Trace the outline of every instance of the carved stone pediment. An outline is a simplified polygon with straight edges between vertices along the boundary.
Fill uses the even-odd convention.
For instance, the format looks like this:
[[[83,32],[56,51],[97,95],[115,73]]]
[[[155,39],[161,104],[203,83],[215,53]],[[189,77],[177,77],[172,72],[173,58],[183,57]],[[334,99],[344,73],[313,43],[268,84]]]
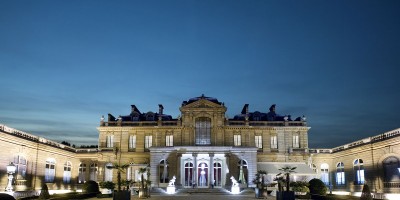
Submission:
[[[184,109],[189,109],[204,108],[208,108],[212,109],[219,108],[226,108],[223,105],[217,104],[213,102],[209,101],[205,99],[201,99],[197,101],[186,105],[181,108]]]

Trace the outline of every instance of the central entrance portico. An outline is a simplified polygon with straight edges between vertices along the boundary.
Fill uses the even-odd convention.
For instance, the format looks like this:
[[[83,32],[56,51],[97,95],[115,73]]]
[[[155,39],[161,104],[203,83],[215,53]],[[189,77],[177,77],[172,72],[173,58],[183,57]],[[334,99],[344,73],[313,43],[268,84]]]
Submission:
[[[190,188],[195,187],[200,188],[223,187],[231,184],[230,179],[232,175],[237,181],[243,176],[243,182],[242,187],[248,187],[247,183],[251,183],[253,177],[256,172],[256,158],[257,148],[251,147],[234,147],[226,146],[222,147],[218,146],[182,146],[178,147],[150,147],[150,156],[151,174],[150,179],[154,187],[166,187],[168,183],[162,181],[165,177],[166,173],[169,178],[176,175],[176,184],[186,188]],[[243,172],[243,162],[247,163],[246,178]]]

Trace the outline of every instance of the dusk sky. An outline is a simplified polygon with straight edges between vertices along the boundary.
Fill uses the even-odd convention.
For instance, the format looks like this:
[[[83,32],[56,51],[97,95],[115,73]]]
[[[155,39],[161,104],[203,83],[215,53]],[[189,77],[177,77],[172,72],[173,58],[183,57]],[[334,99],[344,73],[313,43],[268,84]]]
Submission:
[[[124,1],[81,0],[55,1],[25,1],[1,0],[0,5],[0,123],[21,130],[59,142],[64,140],[77,145],[97,144],[98,134],[97,129],[101,116],[111,112],[114,116],[130,114],[130,104],[134,104],[143,112],[158,112],[158,104],[163,104],[165,113],[177,118],[182,101],[202,95],[218,98],[228,109],[227,116],[231,118],[240,112],[244,104],[249,104],[250,111],[267,112],[271,104],[276,104],[276,112],[281,115],[291,114],[293,118],[305,115],[309,126],[309,148],[331,148],[389,131],[400,127],[400,90],[399,86],[400,66],[400,0],[377,1],[330,1],[312,0],[278,1],[236,0]]]

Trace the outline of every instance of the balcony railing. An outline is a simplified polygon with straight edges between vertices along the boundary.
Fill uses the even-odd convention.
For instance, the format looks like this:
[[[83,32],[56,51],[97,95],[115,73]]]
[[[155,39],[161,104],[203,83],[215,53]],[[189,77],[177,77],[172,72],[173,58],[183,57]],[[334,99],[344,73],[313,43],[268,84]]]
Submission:
[[[384,187],[385,188],[400,188],[400,182],[385,182],[383,183]]]
[[[111,145],[107,145],[107,143],[105,142],[101,142],[100,145],[99,150],[102,151],[113,151],[115,147],[119,147],[121,145],[119,145],[120,143],[119,142],[115,142]]]

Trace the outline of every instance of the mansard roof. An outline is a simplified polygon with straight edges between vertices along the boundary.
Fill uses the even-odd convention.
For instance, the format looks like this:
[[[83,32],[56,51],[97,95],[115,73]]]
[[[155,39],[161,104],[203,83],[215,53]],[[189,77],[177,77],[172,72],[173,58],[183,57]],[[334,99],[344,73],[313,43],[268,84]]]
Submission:
[[[291,115],[281,115],[276,113],[275,110],[276,105],[274,104],[269,108],[270,112],[261,112],[259,111],[249,112],[249,104],[245,104],[240,114],[235,115],[233,119],[230,120],[246,120],[246,116],[247,116],[249,121],[305,121],[305,117],[297,117],[295,120],[291,119]]]

